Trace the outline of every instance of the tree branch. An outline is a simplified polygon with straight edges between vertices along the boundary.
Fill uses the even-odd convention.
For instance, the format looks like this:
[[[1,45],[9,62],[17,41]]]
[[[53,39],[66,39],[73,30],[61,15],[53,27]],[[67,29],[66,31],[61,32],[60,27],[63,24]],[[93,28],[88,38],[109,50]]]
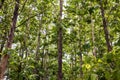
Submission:
[[[32,16],[23,21],[22,23],[17,26],[18,27],[22,26],[24,24],[29,20],[32,18],[33,18],[39,14],[36,14]]]

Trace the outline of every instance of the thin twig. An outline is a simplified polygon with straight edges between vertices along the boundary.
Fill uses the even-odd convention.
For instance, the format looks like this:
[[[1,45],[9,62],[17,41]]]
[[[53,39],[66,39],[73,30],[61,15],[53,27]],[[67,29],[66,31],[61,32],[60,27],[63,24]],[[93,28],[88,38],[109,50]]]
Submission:
[[[26,4],[27,0],[25,0],[24,4],[23,5],[21,10],[20,11],[19,16],[21,14],[24,9],[24,8]]]

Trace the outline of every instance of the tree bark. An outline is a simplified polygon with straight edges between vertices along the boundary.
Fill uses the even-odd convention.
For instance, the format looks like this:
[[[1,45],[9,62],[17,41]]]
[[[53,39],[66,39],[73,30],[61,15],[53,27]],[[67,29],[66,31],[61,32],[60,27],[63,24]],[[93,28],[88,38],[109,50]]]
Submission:
[[[16,25],[18,14],[19,4],[19,0],[16,0],[15,9],[14,10],[12,22],[11,28],[8,36],[8,40],[6,45],[7,49],[11,49],[14,36],[14,33]],[[5,71],[6,71],[9,57],[10,56],[7,52],[2,58],[0,66],[0,80],[3,80]]]
[[[60,0],[60,13],[59,18],[60,26],[57,28],[59,28],[58,31],[58,80],[62,80],[62,25],[61,27],[62,19],[62,10],[63,4],[63,0]]]
[[[107,24],[105,16],[104,10],[102,2],[102,0],[100,0],[100,6],[102,18],[104,30],[105,37],[106,43],[108,50],[108,52],[112,51],[112,47],[110,43],[109,34],[107,27]]]

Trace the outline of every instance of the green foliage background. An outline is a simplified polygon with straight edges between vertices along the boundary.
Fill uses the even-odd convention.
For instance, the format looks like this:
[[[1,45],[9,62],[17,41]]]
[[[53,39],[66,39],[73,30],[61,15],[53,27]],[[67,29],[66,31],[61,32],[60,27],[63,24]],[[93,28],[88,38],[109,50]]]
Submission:
[[[2,51],[0,54],[3,55],[7,53],[5,52],[10,52],[10,57],[9,62],[8,69],[6,73],[7,78],[11,80],[37,80],[36,77],[37,77],[41,80],[57,80],[58,65],[57,60],[58,60],[57,47],[57,41],[58,33],[57,33],[59,25],[61,25],[63,29],[63,80],[120,80],[120,75],[119,77],[120,71],[120,28],[120,1],[118,0],[103,0],[102,2],[105,12],[105,17],[106,19],[110,37],[110,41],[112,45],[113,49],[111,52],[107,52],[107,49],[104,34],[102,22],[102,17],[100,11],[100,9],[99,0],[64,0],[62,23],[60,23],[58,19],[59,11],[59,1],[57,0],[21,0],[20,2],[20,6],[18,19],[15,33],[14,37],[14,41],[11,50],[6,50],[5,45],[7,41],[7,38],[11,24],[15,2],[14,0],[5,0],[4,4],[1,10],[0,11],[0,45],[1,49],[3,44],[4,46]],[[82,54],[83,62],[82,66],[83,76],[81,79],[80,75],[80,54]],[[93,45],[92,38],[92,24],[94,27],[94,32],[95,42]],[[96,48],[96,52],[97,56],[93,56],[93,55],[92,51],[94,47]],[[36,52],[38,49],[38,54],[36,57]],[[38,42],[38,38],[40,39]],[[37,46],[39,46],[38,48],[37,50]],[[38,59],[35,58],[38,57]]]

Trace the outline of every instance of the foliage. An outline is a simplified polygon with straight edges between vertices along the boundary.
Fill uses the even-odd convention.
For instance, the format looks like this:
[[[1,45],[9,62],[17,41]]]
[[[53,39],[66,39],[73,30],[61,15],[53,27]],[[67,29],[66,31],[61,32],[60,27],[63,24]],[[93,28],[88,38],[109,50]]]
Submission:
[[[10,57],[9,61],[8,68],[5,75],[6,75],[8,79],[13,80],[57,80],[58,70],[58,53],[57,49],[58,33],[59,26],[62,26],[63,38],[63,53],[62,62],[63,80],[119,80],[120,68],[120,26],[120,8],[119,4],[120,4],[119,0],[101,0],[105,11],[105,17],[107,21],[107,25],[110,37],[110,42],[113,48],[111,52],[108,52],[105,40],[105,35],[103,30],[102,17],[100,11],[100,7],[99,0],[64,0],[63,6],[64,4],[63,10],[62,23],[60,23],[59,18],[59,0],[20,0],[20,6],[17,24],[13,42],[12,49],[6,49],[6,45],[10,27],[11,25],[15,1],[11,0],[5,0],[4,4],[0,10],[0,55],[4,55],[10,53]],[[94,48],[96,51],[96,56],[93,55]],[[82,67],[83,76],[81,78],[81,67]],[[93,37],[92,32],[94,32],[94,43],[93,41]],[[81,63],[81,57],[82,55],[82,66]]]

